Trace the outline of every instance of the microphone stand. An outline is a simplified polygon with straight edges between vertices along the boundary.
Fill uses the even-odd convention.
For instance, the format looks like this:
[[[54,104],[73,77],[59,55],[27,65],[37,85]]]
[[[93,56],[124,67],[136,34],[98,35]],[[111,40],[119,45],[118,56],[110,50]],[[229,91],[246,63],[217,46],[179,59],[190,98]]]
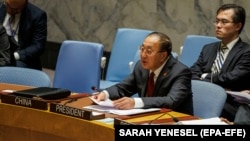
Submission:
[[[152,125],[152,123],[165,115],[169,115],[172,119],[174,122],[178,124],[179,122],[178,118],[175,117],[167,112],[166,112],[162,114],[149,122],[148,125]]]

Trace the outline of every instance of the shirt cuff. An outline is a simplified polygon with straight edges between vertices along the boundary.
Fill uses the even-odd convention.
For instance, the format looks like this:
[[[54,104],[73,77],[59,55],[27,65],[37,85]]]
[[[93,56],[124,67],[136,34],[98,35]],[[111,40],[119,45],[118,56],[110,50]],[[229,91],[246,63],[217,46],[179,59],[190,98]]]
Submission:
[[[16,52],[14,52],[14,56],[16,60],[19,60],[20,59],[20,55]]]
[[[202,80],[205,79],[208,74],[209,73],[205,73],[203,74],[202,74],[200,79]]]
[[[108,91],[104,90],[101,92],[105,93],[106,97],[105,95],[105,100],[109,99],[109,95]]]
[[[134,98],[135,104],[134,108],[140,108],[144,107],[144,104],[141,98]]]

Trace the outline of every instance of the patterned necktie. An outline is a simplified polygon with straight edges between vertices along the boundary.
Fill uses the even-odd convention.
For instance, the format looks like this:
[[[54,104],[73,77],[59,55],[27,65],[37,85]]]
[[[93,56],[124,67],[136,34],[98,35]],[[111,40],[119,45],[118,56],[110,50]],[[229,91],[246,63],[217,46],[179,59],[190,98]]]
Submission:
[[[154,83],[154,72],[151,72],[148,80],[147,87],[147,91],[148,97],[151,97],[153,95]]]
[[[228,47],[224,45],[223,44],[217,53],[217,56],[213,64],[212,69],[212,73],[215,74],[219,73],[221,69],[224,62],[224,55],[225,51],[229,48]]]
[[[11,15],[9,19],[9,21],[12,27],[13,25],[14,27],[15,19],[15,15]]]
[[[15,15],[12,15],[9,17],[9,29],[10,29],[10,36],[15,36],[16,32],[17,29],[15,29]],[[17,28],[17,27],[16,27]]]

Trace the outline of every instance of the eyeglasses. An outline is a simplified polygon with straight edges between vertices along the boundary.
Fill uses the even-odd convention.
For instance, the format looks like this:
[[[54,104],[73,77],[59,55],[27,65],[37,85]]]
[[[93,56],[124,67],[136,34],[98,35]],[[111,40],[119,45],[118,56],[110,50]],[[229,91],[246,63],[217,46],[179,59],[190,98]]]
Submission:
[[[146,48],[141,46],[139,47],[140,53],[141,53],[145,52],[146,54],[146,55],[150,56],[154,54],[152,53],[156,52],[150,48]],[[165,52],[166,51],[162,50],[155,53]]]
[[[222,20],[216,19],[216,22],[215,20],[214,25],[216,25],[220,23],[223,27],[224,26],[229,23],[234,23],[236,22],[229,21],[225,19],[220,19]]]

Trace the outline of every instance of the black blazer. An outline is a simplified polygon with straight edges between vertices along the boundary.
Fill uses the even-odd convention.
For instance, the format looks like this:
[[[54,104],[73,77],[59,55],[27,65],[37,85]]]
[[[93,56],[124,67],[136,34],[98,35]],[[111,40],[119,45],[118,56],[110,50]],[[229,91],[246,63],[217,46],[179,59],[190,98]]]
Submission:
[[[21,61],[26,64],[29,68],[32,68],[41,70],[42,66],[40,58],[41,55],[44,51],[47,38],[47,14],[42,10],[34,5],[30,3],[28,3],[26,7],[23,10],[20,19],[19,32],[18,37],[20,48],[18,52],[20,56],[20,61]],[[0,22],[3,23],[6,13],[6,7],[3,3],[0,8]]]
[[[215,83],[227,89],[229,89],[235,91],[239,91],[248,89],[249,91],[250,87],[250,46],[246,43],[244,42],[240,39],[231,50],[228,55],[222,67],[221,71],[218,75],[213,74],[211,79],[211,68],[216,57],[217,52],[219,45],[220,47],[220,42],[212,43],[204,46],[202,50],[198,59],[191,68],[192,74],[192,79],[200,79],[201,75],[204,73],[208,73],[207,77],[203,80],[211,82],[211,80]]]
[[[193,114],[192,92],[191,87],[191,72],[189,68],[171,56],[161,71],[155,83],[154,91],[153,93],[153,97],[146,97],[147,80],[149,76],[149,70],[144,69],[141,65],[140,60],[136,64],[134,70],[125,80],[117,84],[106,89],[109,93],[111,99],[117,99],[121,97],[126,96],[130,97],[134,94],[138,93],[139,97],[141,97],[144,103],[144,108],[157,107],[163,107],[172,109],[179,112],[183,112],[189,114]]]
[[[238,109],[234,120],[234,124],[237,125],[250,125],[250,105],[246,104],[241,104]]]
[[[11,58],[10,45],[8,39],[8,37],[6,33],[5,29],[2,25],[1,23],[0,25],[0,66],[6,66],[11,65]]]

